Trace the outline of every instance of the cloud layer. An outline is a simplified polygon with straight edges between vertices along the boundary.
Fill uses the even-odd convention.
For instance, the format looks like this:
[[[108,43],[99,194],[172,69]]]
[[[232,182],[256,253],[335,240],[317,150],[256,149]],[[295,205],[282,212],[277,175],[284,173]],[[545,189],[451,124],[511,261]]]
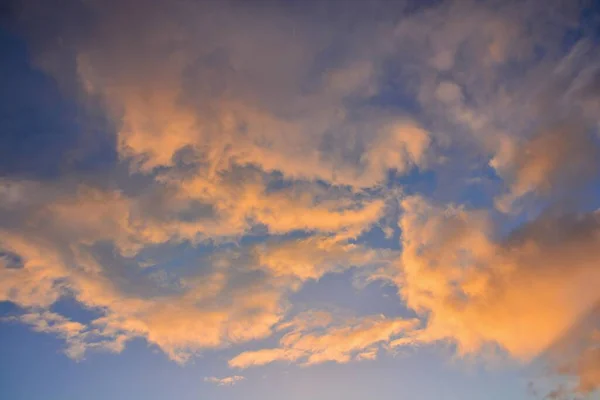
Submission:
[[[68,169],[47,180],[12,170],[0,179],[0,298],[18,305],[22,312],[7,319],[65,339],[67,355],[81,361],[89,350],[120,352],[132,338],[143,338],[176,362],[185,363],[200,352],[234,346],[239,351],[227,364],[238,369],[278,362],[303,365],[370,360],[400,347],[450,342],[460,355],[477,354],[491,348],[526,363],[541,356],[553,365],[553,371],[577,379],[569,390],[591,394],[600,384],[595,310],[600,304],[598,177],[600,154],[598,128],[600,60],[574,1],[493,1],[446,1],[427,6],[370,2],[345,8],[334,2],[298,9],[292,4],[240,2],[68,1],[57,15],[49,1],[19,1],[15,27],[28,39],[35,67],[55,80],[66,97],[109,120],[102,133],[115,151],[101,171]],[[350,309],[340,315],[293,302],[306,285],[346,274],[397,286],[397,302],[407,315],[365,315]],[[71,320],[54,309],[60,299],[72,299],[95,315],[89,322]],[[577,328],[588,344],[570,351],[567,363],[552,362]],[[205,379],[218,385],[234,385],[243,376]],[[248,349],[246,343],[272,338],[274,345]],[[564,38],[575,28],[580,34],[568,44]]]

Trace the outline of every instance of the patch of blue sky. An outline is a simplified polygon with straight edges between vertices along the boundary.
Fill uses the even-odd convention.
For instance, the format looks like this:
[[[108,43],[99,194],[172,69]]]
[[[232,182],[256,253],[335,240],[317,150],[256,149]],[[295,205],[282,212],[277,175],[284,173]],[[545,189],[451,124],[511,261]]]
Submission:
[[[114,129],[107,119],[92,108],[88,108],[65,96],[55,80],[33,66],[24,40],[4,28],[0,27],[0,50],[3,60],[0,64],[3,86],[0,92],[0,175],[9,175],[43,179],[51,179],[59,177],[66,172],[73,174],[78,172],[97,171],[114,164],[117,160]]]

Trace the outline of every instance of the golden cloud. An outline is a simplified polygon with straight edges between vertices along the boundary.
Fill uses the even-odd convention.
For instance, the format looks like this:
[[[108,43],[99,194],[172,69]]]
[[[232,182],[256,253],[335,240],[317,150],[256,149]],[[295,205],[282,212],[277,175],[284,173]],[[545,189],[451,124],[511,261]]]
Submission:
[[[560,218],[544,217],[521,228],[504,241],[493,240],[491,222],[484,212],[470,211],[460,208],[439,208],[419,197],[409,197],[401,203],[405,212],[401,219],[403,251],[401,261],[400,293],[410,307],[427,316],[427,325],[423,330],[415,333],[414,340],[425,341],[449,339],[456,342],[461,353],[473,352],[490,343],[498,345],[517,358],[528,360],[542,353],[598,304],[600,298],[593,288],[600,283],[600,273],[595,265],[600,234],[600,218],[598,213],[564,216]]]
[[[280,347],[277,348],[243,352],[229,361],[230,367],[245,368],[251,366],[262,365],[277,361],[300,362],[306,366],[331,361],[339,363],[344,363],[354,360],[370,360],[375,359],[380,345],[386,343],[405,332],[414,330],[420,322],[415,319],[387,318],[382,315],[339,321],[332,324],[333,318],[327,313],[321,312],[316,314],[312,313],[301,314],[291,322],[284,325],[281,329],[289,330],[279,341]]]

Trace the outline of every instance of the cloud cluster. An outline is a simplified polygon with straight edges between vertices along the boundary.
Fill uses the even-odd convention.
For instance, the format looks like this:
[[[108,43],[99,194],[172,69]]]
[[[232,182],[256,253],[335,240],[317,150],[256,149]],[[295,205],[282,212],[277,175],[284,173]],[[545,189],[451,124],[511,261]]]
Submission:
[[[64,338],[69,356],[80,360],[89,348],[120,352],[127,341],[140,336],[181,364],[204,349],[234,346],[279,334],[277,346],[250,351],[242,348],[228,365],[241,369],[281,361],[304,365],[374,359],[384,349],[450,340],[462,356],[493,346],[524,362],[550,352],[598,307],[600,214],[582,200],[599,179],[598,60],[592,41],[584,37],[564,48],[562,36],[578,22],[577,2],[549,1],[447,1],[414,9],[407,4],[371,3],[342,8],[335,2],[299,10],[278,3],[268,7],[246,2],[165,1],[68,1],[57,15],[49,1],[22,0],[18,24],[30,40],[35,65],[58,81],[66,94],[105,115],[113,127],[116,159],[101,172],[66,171],[59,178],[43,180],[10,175],[0,179],[0,301],[12,301],[24,311],[16,320]],[[348,273],[396,284],[399,302],[418,318],[377,315],[338,316],[316,311],[298,314],[290,299],[308,283],[336,273]],[[590,393],[598,387],[598,346],[592,339],[558,372],[580,377],[576,391]],[[68,296],[96,315],[89,324],[53,312],[54,303]],[[205,378],[216,385],[236,385],[243,377]],[[376,241],[380,229],[394,245]]]
[[[600,272],[596,265],[598,242],[600,238],[600,216],[598,212],[556,216],[544,216],[521,227],[505,238],[494,238],[490,220],[485,212],[453,207],[437,207],[418,197],[404,199],[402,205],[406,213],[401,218],[403,250],[401,261],[400,291],[410,307],[428,316],[427,327],[414,335],[413,339],[426,341],[450,338],[456,341],[460,352],[464,353],[478,351],[484,344],[495,343],[516,357],[527,360],[542,353],[582,318],[596,307],[600,298],[594,289],[600,282]]]
[[[423,164],[429,143],[428,133],[411,119],[356,105],[372,96],[377,90],[376,64],[367,52],[347,52],[337,60],[320,60],[326,48],[347,45],[352,38],[345,38],[338,43],[334,28],[318,27],[286,13],[259,12],[240,4],[230,8],[204,2],[178,3],[166,9],[159,1],[144,5],[144,21],[132,26],[130,21],[136,11],[136,0],[124,2],[95,2],[93,12],[99,20],[92,32],[85,33],[67,46],[73,51],[70,60],[87,95],[99,97],[107,106],[109,114],[117,121],[118,151],[121,158],[130,160],[134,169],[147,172],[159,167],[172,167],[183,149],[194,154],[202,164],[202,173],[197,175],[200,184],[209,185],[211,177],[231,169],[233,165],[258,167],[266,172],[277,171],[290,178],[315,179],[358,187],[373,186],[385,179],[388,168],[404,172],[414,166]],[[154,28],[159,20],[163,28],[159,34]],[[134,58],[128,49],[136,49]]]
[[[376,91],[375,69],[367,54],[348,53],[322,70],[317,69],[324,46],[336,46],[334,29],[313,29],[313,25],[283,13],[260,13],[241,4],[231,8],[204,2],[179,3],[167,8],[160,2],[145,2],[143,19],[134,18],[139,2],[92,2],[80,8],[73,3],[61,20],[47,24],[48,5],[26,1],[22,2],[22,25],[35,24],[33,47],[38,49],[36,62],[67,88],[78,85],[75,90],[95,105],[100,104],[114,124],[119,162],[107,177],[69,176],[52,183],[9,178],[2,181],[2,250],[20,260],[19,268],[2,268],[2,298],[26,308],[48,308],[65,295],[100,314],[91,324],[100,334],[125,339],[142,336],[165,351],[174,360],[184,362],[198,350],[266,337],[285,314],[288,294],[298,290],[305,281],[348,268],[382,262],[387,255],[349,242],[381,221],[390,197],[382,186],[390,169],[402,173],[424,164],[430,141],[428,132],[412,119],[365,107],[352,107]],[[213,254],[197,258],[182,276],[175,276],[167,286],[152,279],[171,273],[161,263],[146,269],[145,254],[161,249],[174,257],[179,245],[215,247]],[[275,239],[261,245],[230,251],[219,248],[261,232],[276,236],[307,234],[307,239]],[[84,29],[77,17],[91,19]],[[292,22],[294,29],[280,30]]]
[[[35,210],[22,210],[12,203],[4,205],[15,215],[27,214],[27,228],[19,224],[17,229],[3,231],[2,248],[19,258],[22,266],[4,265],[2,271],[1,297],[22,306],[36,309],[49,307],[62,296],[73,296],[77,301],[101,314],[89,327],[102,336],[111,337],[121,342],[140,336],[161,348],[174,360],[184,362],[195,352],[203,348],[221,346],[269,336],[272,326],[282,318],[286,309],[286,296],[300,288],[303,282],[352,266],[368,266],[386,262],[389,254],[365,248],[328,235],[297,239],[273,240],[256,245],[217,250],[192,262],[191,272],[175,277],[173,282],[164,284],[157,272],[169,273],[168,269],[143,265],[139,258],[139,252],[178,237],[165,230],[165,224],[153,224],[143,214],[136,218],[129,202],[115,194],[107,199],[106,193],[86,192],[84,197],[68,198],[66,205],[61,198],[52,203],[39,192],[35,192],[45,204]],[[86,336],[81,336],[80,345],[85,348]],[[40,318],[47,321],[50,314],[41,314]],[[176,250],[168,250],[171,258]]]

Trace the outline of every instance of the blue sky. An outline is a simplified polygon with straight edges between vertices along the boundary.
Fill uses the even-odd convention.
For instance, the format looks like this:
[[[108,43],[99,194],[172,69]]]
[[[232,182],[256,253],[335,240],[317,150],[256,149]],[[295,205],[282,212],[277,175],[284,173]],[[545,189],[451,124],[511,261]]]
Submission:
[[[2,10],[0,37],[0,261],[0,395],[12,399],[285,399],[598,399],[600,356],[598,241],[600,237],[600,103],[599,12],[591,1],[312,1],[65,1],[17,0]]]

